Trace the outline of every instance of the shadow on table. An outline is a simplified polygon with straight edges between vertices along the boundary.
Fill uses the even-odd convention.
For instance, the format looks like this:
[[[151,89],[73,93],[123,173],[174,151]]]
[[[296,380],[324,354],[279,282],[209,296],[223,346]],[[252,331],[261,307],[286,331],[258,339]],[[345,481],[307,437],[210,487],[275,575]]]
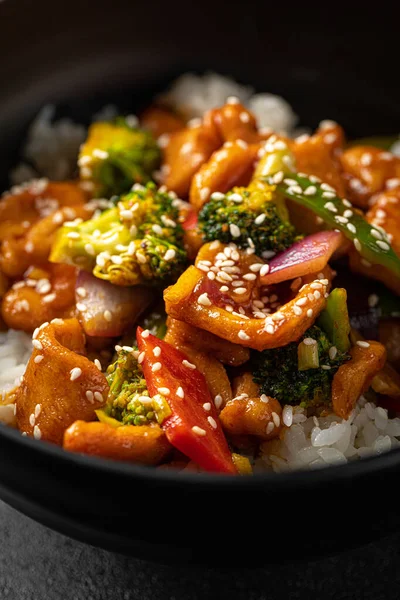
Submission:
[[[21,515],[0,502],[0,597],[9,600],[192,600],[214,599],[272,600],[279,598],[294,600],[306,598],[320,599],[383,600],[397,599],[400,580],[399,533],[387,539],[341,555],[307,563],[250,570],[231,570],[215,568],[209,569],[157,565],[100,550],[72,540],[50,530]],[[239,553],[246,550],[233,547],[232,552]],[[309,534],[318,536],[318,528],[322,523]],[[266,540],[257,551],[273,541]]]

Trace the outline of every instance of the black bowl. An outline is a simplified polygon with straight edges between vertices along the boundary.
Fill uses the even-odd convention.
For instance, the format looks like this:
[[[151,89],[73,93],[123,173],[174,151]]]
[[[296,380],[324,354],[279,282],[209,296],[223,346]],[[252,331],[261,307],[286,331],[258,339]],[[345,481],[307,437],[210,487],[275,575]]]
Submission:
[[[314,126],[324,117],[340,121],[351,137],[400,131],[399,85],[391,67],[391,56],[396,56],[396,19],[389,14],[349,14],[336,6],[320,13],[271,7],[265,3],[229,4],[215,0],[194,7],[180,1],[163,4],[71,0],[63,6],[45,0],[3,0],[0,4],[0,180],[5,188],[8,170],[17,161],[18,149],[29,121],[45,102],[55,102],[62,113],[84,121],[107,101],[114,101],[123,109],[138,110],[174,76],[189,69],[200,71],[211,69],[236,77],[239,81],[285,96],[293,105],[303,124]],[[180,475],[69,454],[54,446],[24,438],[12,430],[0,426],[0,495],[5,501],[34,518],[62,532],[92,544],[154,560],[216,565],[247,565],[280,562],[334,552],[382,536],[400,525],[396,486],[400,470],[400,451],[344,466],[309,472],[239,478],[198,475]]]

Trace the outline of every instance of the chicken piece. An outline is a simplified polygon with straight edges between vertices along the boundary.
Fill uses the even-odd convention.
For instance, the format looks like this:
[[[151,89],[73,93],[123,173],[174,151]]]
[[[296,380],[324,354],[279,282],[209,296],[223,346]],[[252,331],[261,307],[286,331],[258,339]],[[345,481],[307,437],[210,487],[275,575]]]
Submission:
[[[354,146],[344,151],[340,158],[343,171],[343,177],[346,187],[346,194],[350,201],[360,208],[367,209],[375,200],[374,196],[378,193],[384,191],[386,184],[388,189],[392,184],[396,186],[396,181],[400,176],[400,159],[391,153],[372,146]],[[400,183],[400,179],[397,183],[398,186]]]
[[[282,411],[280,404],[276,399],[264,396],[261,398],[250,398],[234,399],[228,402],[220,414],[220,419],[224,430],[230,435],[251,435],[256,436],[262,440],[268,440],[277,437],[282,427],[281,417]]]
[[[158,425],[144,426],[123,425],[119,427],[114,427],[108,424],[100,422],[85,422],[81,420],[77,420],[64,432],[63,448],[68,451],[122,461],[145,465],[157,465],[166,459],[171,450],[171,446],[162,430]]]
[[[87,198],[83,191],[74,183],[44,183],[40,186],[36,183],[18,193],[7,195],[0,203],[0,269],[3,273],[12,278],[21,277],[30,265],[44,262],[48,258],[54,238],[56,232],[63,223],[77,218],[88,219],[94,211],[86,202]]]
[[[176,342],[189,346],[194,349],[211,355],[224,364],[237,367],[248,361],[250,357],[250,353],[248,349],[220,338],[208,332],[178,320],[168,318],[167,323],[168,331],[164,341],[169,341],[172,345]]]
[[[203,163],[207,161],[215,150],[222,144],[215,128],[206,127],[202,124],[193,127],[189,127],[175,133],[171,134],[169,141],[164,151],[164,160],[162,169],[163,175],[163,182],[169,190],[174,191],[180,197],[187,197],[189,192],[191,181],[193,176]]]
[[[2,301],[1,310],[2,317],[9,328],[21,330],[31,333],[44,322],[48,322],[55,318],[67,318],[75,315],[75,286],[77,270],[73,267],[66,265],[48,263],[40,268],[34,267],[29,270],[26,278],[14,284],[4,297]]]
[[[342,149],[344,145],[344,133],[342,129],[339,125],[333,125],[329,127],[321,127],[311,136],[302,136],[290,144],[290,148],[294,154],[296,161],[296,167],[298,171],[310,175],[315,175],[335,189],[340,197],[344,197],[344,187],[341,175],[341,166],[339,158]]]
[[[335,414],[342,418],[347,419],[354,408],[359,398],[370,386],[373,379],[382,369],[386,360],[386,351],[383,345],[378,342],[372,341],[364,342],[359,342],[350,350],[351,360],[341,366],[333,377],[332,386],[332,403]],[[367,346],[358,344],[368,344]]]
[[[245,394],[249,397],[259,397],[259,385],[254,382],[252,372],[245,372],[240,375],[236,377],[233,381],[232,389],[234,397],[241,396],[239,395]]]
[[[95,410],[100,408],[106,403],[109,387],[105,377],[94,364],[85,357],[85,336],[79,322],[75,319],[62,321],[57,319],[51,323],[42,325],[34,338],[34,349],[26,370],[23,380],[16,393],[16,412],[18,428],[26,435],[62,445],[64,431],[77,420],[91,421],[96,418]]]
[[[170,110],[154,105],[146,109],[140,116],[140,125],[145,129],[149,130],[156,139],[160,137],[173,133],[182,129],[185,127],[185,122],[181,117]]]
[[[259,144],[248,144],[242,140],[232,142],[226,142],[221,148],[214,152],[208,161],[202,165],[193,177],[190,189],[190,202],[199,212],[203,205],[208,202],[212,193],[217,192],[225,193],[237,186],[246,186],[250,182],[254,169],[255,162],[257,158],[257,154],[260,148]]]
[[[383,228],[390,240],[392,248],[397,255],[400,256],[400,186],[387,191],[378,196],[375,203],[366,214],[366,220],[372,225],[378,228]],[[390,271],[381,265],[373,265],[361,257],[355,248],[351,247],[349,255],[350,266],[352,270],[359,272],[371,278],[381,281],[400,296],[400,280]],[[384,235],[382,235],[380,240],[376,243],[384,241]]]
[[[260,136],[258,131],[255,117],[239,102],[231,103],[229,102],[221,107],[214,109],[208,111],[204,116],[203,123],[208,127],[214,126],[217,130],[220,137],[224,142],[228,142],[238,140],[242,140],[250,144],[257,144],[260,140]]]
[[[276,312],[266,316],[258,311],[254,315],[254,301],[259,300],[262,289],[258,281],[244,279],[253,263],[259,263],[260,259],[237,249],[238,260],[233,261],[238,269],[237,273],[242,282],[241,287],[229,288],[223,280],[223,292],[217,279],[211,281],[205,273],[205,268],[210,269],[224,249],[224,245],[213,242],[204,246],[199,253],[195,266],[190,266],[181,276],[176,284],[166,289],[164,293],[167,315],[209,332],[228,341],[258,350],[280,347],[297,340],[314,322],[326,304],[325,295],[329,292],[332,273],[328,266],[324,271],[324,279],[319,279],[311,276],[293,298],[281,306]],[[206,261],[212,266],[207,266]]]

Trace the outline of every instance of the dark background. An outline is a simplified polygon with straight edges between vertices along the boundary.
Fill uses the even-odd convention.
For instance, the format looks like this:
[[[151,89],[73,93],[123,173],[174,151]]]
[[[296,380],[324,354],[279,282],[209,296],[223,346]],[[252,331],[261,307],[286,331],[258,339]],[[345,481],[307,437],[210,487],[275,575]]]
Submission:
[[[0,600],[207,600],[211,599],[248,600],[398,600],[400,593],[400,534],[393,535],[385,540],[340,555],[313,562],[276,566],[252,570],[239,570],[207,569],[156,565],[100,550],[72,540],[50,530],[21,515],[0,501]],[[320,527],[331,526],[319,518],[310,521],[310,535],[316,536],[316,546]],[[265,540],[255,552],[262,552],[263,544],[270,544],[272,540]],[[250,549],[231,548],[236,554]],[[363,517],[368,528],[368,513]]]

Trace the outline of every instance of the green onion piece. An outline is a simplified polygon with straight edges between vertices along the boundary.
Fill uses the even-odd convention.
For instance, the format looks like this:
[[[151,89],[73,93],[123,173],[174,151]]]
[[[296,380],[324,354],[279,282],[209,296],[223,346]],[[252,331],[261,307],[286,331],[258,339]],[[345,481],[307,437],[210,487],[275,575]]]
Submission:
[[[318,368],[319,366],[319,360],[318,345],[317,341],[310,338],[305,338],[298,346],[298,370],[301,371]]]
[[[396,276],[400,278],[400,259],[393,250],[385,231],[377,226],[372,226],[354,209],[349,201],[339,198],[333,188],[327,184],[321,183],[317,177],[297,174],[291,174],[289,178],[277,184],[277,191],[296,203],[309,209],[324,220],[329,227],[340,231],[353,242],[356,249],[366,260],[373,264],[379,264],[387,268]],[[266,177],[266,182],[271,185],[275,184],[274,176]]]
[[[349,338],[350,330],[350,324],[347,306],[347,291],[343,288],[335,288],[330,294],[327,300],[326,306],[320,315],[318,320],[318,324],[325,332],[334,346],[336,347],[339,352],[347,352],[351,346]]]

